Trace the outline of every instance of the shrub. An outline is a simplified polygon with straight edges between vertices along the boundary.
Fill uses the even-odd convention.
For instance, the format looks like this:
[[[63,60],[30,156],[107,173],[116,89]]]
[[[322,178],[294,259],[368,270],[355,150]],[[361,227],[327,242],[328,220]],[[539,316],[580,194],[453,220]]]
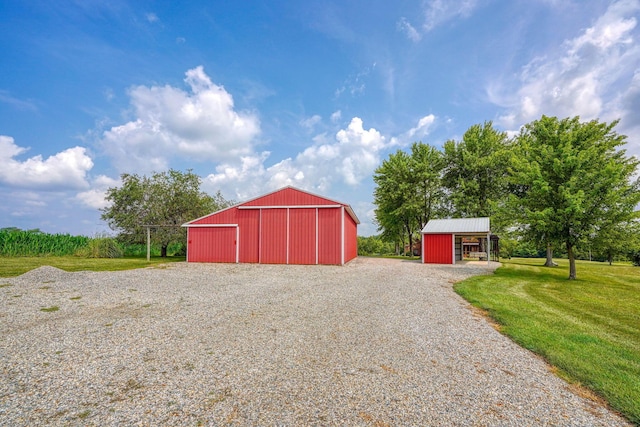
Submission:
[[[90,239],[86,246],[78,250],[75,255],[88,258],[119,258],[123,256],[123,251],[119,244],[113,238],[102,236],[104,237],[97,237]]]

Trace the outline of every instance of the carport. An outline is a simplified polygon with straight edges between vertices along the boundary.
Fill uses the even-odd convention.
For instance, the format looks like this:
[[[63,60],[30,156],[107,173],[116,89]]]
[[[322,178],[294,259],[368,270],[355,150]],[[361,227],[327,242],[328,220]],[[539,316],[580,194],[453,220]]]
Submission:
[[[491,235],[490,226],[490,220],[487,216],[477,218],[435,219],[428,222],[422,230],[422,262],[437,264],[456,264],[456,261],[469,260],[486,260],[489,264],[492,254],[492,245],[497,250],[497,237]]]

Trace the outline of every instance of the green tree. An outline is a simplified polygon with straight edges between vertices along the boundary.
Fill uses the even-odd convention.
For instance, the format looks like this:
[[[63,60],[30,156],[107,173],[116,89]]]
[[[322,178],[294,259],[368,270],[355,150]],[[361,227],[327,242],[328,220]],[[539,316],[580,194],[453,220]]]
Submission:
[[[411,199],[414,193],[411,180],[410,156],[399,149],[396,153],[392,153],[376,170],[373,178],[376,185],[374,192],[374,204],[377,206],[375,210],[376,221],[384,239],[396,243],[401,241],[404,246],[404,236],[408,237],[410,248],[412,244],[412,237],[418,226],[416,220],[415,206]]]
[[[513,184],[526,188],[518,198],[523,223],[527,224],[529,233],[550,244],[562,244],[566,249],[570,264],[569,279],[576,279],[576,269],[574,249],[597,233],[598,229],[627,220],[640,200],[639,181],[631,181],[639,162],[627,156],[622,148],[627,138],[614,132],[617,121],[610,124],[602,123],[596,120],[581,123],[578,117],[562,119],[543,116],[540,120],[527,124],[517,138],[516,156],[512,171]]]
[[[510,142],[505,132],[497,131],[490,120],[481,125],[477,124],[472,126],[465,132],[461,141],[449,140],[444,144],[445,166],[443,181],[444,186],[448,189],[453,216],[458,217],[494,217],[503,202],[506,194],[508,170],[510,159],[509,150]]]
[[[591,251],[599,257],[606,259],[610,265],[618,257],[627,255],[633,248],[640,247],[640,212],[635,212],[634,218],[614,224],[603,224],[597,231],[593,239],[589,242]]]
[[[375,255],[380,254],[383,246],[383,243],[381,239],[377,238],[377,236],[366,236],[368,237],[361,236],[357,236],[358,255]]]
[[[401,240],[404,247],[404,236],[408,238],[409,248],[413,247],[413,240],[430,219],[442,215],[444,204],[445,193],[441,183],[442,171],[444,166],[443,153],[431,146],[420,142],[413,143],[410,154],[399,150],[384,161],[382,165],[375,170],[374,181],[377,185],[374,191],[374,202],[377,207],[375,211],[377,223],[384,239],[390,241],[397,242]]]
[[[445,160],[441,151],[430,145],[421,143],[414,143],[411,148],[410,168],[411,174],[411,182],[413,183],[415,194],[411,201],[414,206],[414,210],[419,229],[422,230],[428,221],[433,218],[441,217],[445,212],[445,191],[442,185],[442,176],[445,165]]]
[[[106,199],[111,204],[102,210],[102,219],[106,221],[110,228],[119,233],[119,239],[128,243],[146,243],[146,225],[157,226],[152,234],[152,242],[161,246],[161,257],[166,257],[168,244],[175,242],[185,242],[186,236],[185,231],[179,225],[230,205],[229,201],[225,200],[219,192],[214,197],[200,191],[201,179],[190,170],[184,173],[173,169],[166,172],[152,174],[150,177],[133,174],[121,174],[122,186],[107,189]]]

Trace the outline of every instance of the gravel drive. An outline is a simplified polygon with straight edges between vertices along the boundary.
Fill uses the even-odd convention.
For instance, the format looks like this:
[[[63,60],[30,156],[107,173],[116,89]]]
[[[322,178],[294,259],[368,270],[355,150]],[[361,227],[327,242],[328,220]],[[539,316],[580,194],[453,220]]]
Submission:
[[[287,426],[506,425],[621,426],[627,422],[595,402],[576,395],[565,382],[552,374],[545,363],[500,334],[452,290],[452,283],[475,274],[487,274],[487,266],[429,266],[406,261],[359,258],[344,267],[213,264],[179,264],[120,272],[67,272],[46,266],[14,278],[0,280],[0,425],[226,425]]]

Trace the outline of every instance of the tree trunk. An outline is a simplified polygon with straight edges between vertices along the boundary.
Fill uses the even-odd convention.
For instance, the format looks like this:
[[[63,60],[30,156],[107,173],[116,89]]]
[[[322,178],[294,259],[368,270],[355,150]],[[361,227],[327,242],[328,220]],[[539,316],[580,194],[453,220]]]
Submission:
[[[573,251],[573,247],[571,244],[567,243],[566,247],[569,260],[569,280],[575,280],[576,278],[576,270],[575,257]]]
[[[162,258],[166,258],[167,256],[167,251],[168,245],[162,244],[161,247],[161,256]]]
[[[552,267],[557,266],[557,264],[553,262],[553,249],[551,243],[547,243],[546,254],[546,261],[544,265],[544,266],[548,267]]]

